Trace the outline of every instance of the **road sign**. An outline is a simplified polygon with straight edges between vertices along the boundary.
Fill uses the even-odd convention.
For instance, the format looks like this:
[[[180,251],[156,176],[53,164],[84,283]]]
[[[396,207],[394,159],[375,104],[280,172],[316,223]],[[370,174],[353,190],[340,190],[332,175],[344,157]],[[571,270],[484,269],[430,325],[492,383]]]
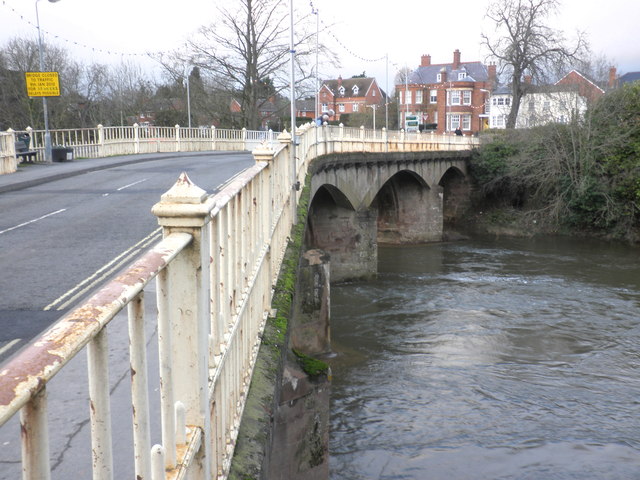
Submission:
[[[29,97],[45,97],[60,96],[60,89],[58,72],[26,72],[25,75],[26,79],[27,93]]]

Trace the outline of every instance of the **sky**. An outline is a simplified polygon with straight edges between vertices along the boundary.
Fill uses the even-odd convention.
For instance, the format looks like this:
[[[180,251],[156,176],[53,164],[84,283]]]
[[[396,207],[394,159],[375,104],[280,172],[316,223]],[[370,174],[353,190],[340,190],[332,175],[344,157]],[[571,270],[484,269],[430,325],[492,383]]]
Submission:
[[[320,77],[326,79],[363,74],[375,78],[383,89],[392,91],[395,74],[401,67],[417,68],[423,54],[431,55],[432,63],[451,63],[455,49],[461,50],[462,61],[486,61],[486,53],[480,45],[480,34],[493,31],[484,17],[490,0],[468,0],[429,2],[422,0],[399,0],[395,2],[380,2],[360,0],[293,0],[296,10],[305,13],[317,8],[320,21],[321,41],[339,55],[342,67],[320,66]],[[65,48],[81,61],[115,64],[122,59],[139,61],[150,69],[156,68],[144,52],[169,51],[180,47],[199,27],[216,22],[216,7],[227,0],[63,0],[53,3],[42,0],[37,3],[41,27],[46,41]],[[559,15],[551,20],[552,26],[562,30],[567,38],[573,38],[577,30],[586,32],[594,55],[607,57],[620,72],[640,71],[640,34],[637,27],[640,16],[640,0],[609,0],[605,3],[594,0],[560,0]],[[0,0],[0,46],[15,36],[36,38],[36,3],[32,0]]]

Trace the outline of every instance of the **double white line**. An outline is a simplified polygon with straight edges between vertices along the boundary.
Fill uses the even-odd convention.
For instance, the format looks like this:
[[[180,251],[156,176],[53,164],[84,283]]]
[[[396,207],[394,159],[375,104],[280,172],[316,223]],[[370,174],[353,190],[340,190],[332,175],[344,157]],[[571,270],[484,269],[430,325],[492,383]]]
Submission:
[[[159,228],[133,246],[123,252],[90,276],[45,307],[44,311],[53,310],[63,310],[75,301],[81,296],[85,294],[96,285],[111,275],[143,250],[161,238],[161,228]]]

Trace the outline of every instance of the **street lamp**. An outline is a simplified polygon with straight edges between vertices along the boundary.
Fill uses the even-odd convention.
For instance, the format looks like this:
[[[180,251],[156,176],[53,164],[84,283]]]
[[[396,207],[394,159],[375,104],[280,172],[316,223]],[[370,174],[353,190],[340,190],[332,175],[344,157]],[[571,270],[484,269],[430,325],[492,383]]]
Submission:
[[[188,64],[185,68],[186,87],[187,93],[187,106],[188,124],[188,128],[191,129],[191,112],[190,91],[190,77],[191,71],[187,70],[192,66]]]
[[[52,160],[52,150],[51,137],[49,129],[47,101],[47,96],[42,96],[45,132],[45,161],[50,163]],[[42,38],[39,19],[38,4],[40,0],[36,0],[35,4],[38,36],[39,68],[40,72],[44,72],[44,59],[42,43]],[[60,0],[47,0],[51,3],[55,3]]]
[[[291,193],[292,223],[297,224],[297,198],[296,196],[297,184],[296,143],[296,119],[295,96],[295,56],[294,25],[294,13],[293,0],[289,0],[290,34],[290,105],[291,127],[291,150],[290,154],[291,170],[291,182],[293,191]]]

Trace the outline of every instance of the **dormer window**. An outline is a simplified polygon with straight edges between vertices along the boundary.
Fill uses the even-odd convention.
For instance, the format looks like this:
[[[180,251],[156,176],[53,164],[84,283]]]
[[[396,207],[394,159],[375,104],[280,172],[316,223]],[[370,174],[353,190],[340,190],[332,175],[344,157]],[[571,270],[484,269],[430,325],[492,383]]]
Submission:
[[[359,89],[357,85],[353,86],[352,90],[354,95],[358,95],[359,91]]]
[[[458,80],[462,80],[466,78],[467,74],[466,72],[459,72],[458,75]]]
[[[340,86],[339,90],[339,94],[342,95],[346,94],[345,93],[345,90],[344,86]]]
[[[440,73],[438,73],[436,77],[436,81],[439,82],[443,81],[442,80],[442,74]]]

